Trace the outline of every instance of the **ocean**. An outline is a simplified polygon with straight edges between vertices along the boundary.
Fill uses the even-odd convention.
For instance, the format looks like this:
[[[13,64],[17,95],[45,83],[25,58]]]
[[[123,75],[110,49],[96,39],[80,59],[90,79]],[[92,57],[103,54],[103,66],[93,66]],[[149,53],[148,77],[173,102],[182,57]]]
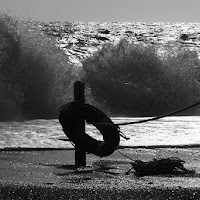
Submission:
[[[133,147],[137,146],[166,145],[183,145],[200,144],[200,116],[174,116],[170,117],[166,117],[155,121],[152,121],[130,125],[120,126],[121,131],[128,137],[131,139],[127,140],[121,138],[120,142],[120,146],[126,146]],[[58,139],[67,139],[67,138],[62,130],[62,128],[57,119],[50,120],[39,119],[35,120],[31,120],[20,122],[15,121],[5,122],[0,122],[0,148],[36,148],[71,148],[73,147],[71,143],[67,141],[63,141]],[[86,133],[95,138],[102,141],[102,136],[96,128],[92,125],[86,123]],[[136,121],[139,121],[147,118],[111,118],[116,123]]]

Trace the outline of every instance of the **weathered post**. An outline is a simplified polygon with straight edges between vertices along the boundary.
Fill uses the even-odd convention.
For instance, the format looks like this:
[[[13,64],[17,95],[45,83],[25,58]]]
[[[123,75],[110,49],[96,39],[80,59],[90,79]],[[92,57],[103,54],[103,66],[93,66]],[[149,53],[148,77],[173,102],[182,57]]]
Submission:
[[[85,134],[85,121],[82,114],[82,109],[81,109],[80,110],[80,119],[77,125],[77,129],[78,131],[77,136],[78,134],[77,141],[77,142],[75,146],[75,164],[77,168],[82,166],[86,166],[86,154],[81,144],[81,135],[84,134]],[[84,83],[80,82],[81,81],[76,81],[74,84],[74,101],[75,101],[81,106],[79,107],[82,108],[82,107],[85,101],[84,87]]]

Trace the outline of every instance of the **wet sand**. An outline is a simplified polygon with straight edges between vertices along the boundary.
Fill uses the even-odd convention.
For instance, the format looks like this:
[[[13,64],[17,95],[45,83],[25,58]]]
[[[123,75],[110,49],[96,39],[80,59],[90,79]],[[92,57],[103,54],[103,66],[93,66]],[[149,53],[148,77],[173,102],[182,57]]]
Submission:
[[[184,167],[190,170],[195,170],[195,174],[185,174],[150,176],[138,177],[133,173],[126,175],[125,172],[131,168],[130,160],[116,151],[110,156],[102,159],[91,154],[87,154],[87,168],[83,171],[77,171],[74,164],[74,150],[20,151],[0,151],[0,199],[200,199],[200,148],[164,148],[146,149],[142,148],[134,149],[128,149],[120,149],[119,151],[135,160],[139,159],[144,161],[148,161],[154,158],[162,158],[177,157],[185,161]]]

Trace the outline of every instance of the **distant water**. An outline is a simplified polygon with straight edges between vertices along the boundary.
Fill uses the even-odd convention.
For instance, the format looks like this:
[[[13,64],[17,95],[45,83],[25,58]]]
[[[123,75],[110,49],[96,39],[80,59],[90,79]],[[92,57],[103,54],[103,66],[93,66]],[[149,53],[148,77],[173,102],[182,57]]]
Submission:
[[[126,136],[130,137],[130,140],[124,140],[122,137],[121,140],[120,145],[128,146],[153,145],[169,145],[192,144],[200,144],[200,116],[187,116],[182,117],[167,117],[156,121],[152,121],[144,123],[135,124],[131,125],[121,126],[121,130]],[[41,147],[50,148],[67,148],[73,146],[68,142],[60,141],[59,138],[66,138],[59,123],[57,119],[53,120],[33,120],[21,122],[0,122],[0,148],[11,147],[29,147],[33,148],[36,147],[43,148]],[[102,140],[102,136],[101,135],[94,126],[86,124],[86,132],[93,137],[97,139]],[[145,118],[111,118],[116,123],[127,122],[140,120]]]

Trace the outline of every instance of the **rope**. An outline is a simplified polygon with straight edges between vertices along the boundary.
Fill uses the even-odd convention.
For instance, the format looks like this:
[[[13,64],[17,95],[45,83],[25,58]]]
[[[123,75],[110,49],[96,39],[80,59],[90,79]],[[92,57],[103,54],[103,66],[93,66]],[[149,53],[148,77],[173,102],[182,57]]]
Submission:
[[[157,120],[165,117],[173,115],[186,110],[196,106],[200,104],[200,101],[196,103],[186,107],[173,112],[169,113],[159,116],[148,119],[136,121],[128,122],[118,123],[114,124],[110,123],[96,123],[90,122],[90,124],[106,125],[115,126],[120,126],[133,124],[142,123],[146,122],[151,121]]]
[[[119,128],[119,135],[126,140],[129,140],[130,138],[131,137],[127,137]]]
[[[117,153],[119,153],[123,156],[133,161],[134,162],[136,161],[134,160],[130,157],[124,154],[117,149],[115,150],[119,152]]]
[[[186,162],[177,157],[172,157],[159,159],[155,159],[155,158],[151,161],[146,162],[139,160],[134,160],[130,157],[124,154],[117,149],[118,153],[119,153],[123,156],[129,159],[134,162],[128,162],[133,166],[125,172],[125,175],[129,175],[131,172],[133,168],[134,170],[134,174],[139,176],[152,175],[170,174],[179,173],[187,173],[185,174],[193,173],[191,174],[195,173],[195,170],[189,170],[187,169],[182,165]]]

